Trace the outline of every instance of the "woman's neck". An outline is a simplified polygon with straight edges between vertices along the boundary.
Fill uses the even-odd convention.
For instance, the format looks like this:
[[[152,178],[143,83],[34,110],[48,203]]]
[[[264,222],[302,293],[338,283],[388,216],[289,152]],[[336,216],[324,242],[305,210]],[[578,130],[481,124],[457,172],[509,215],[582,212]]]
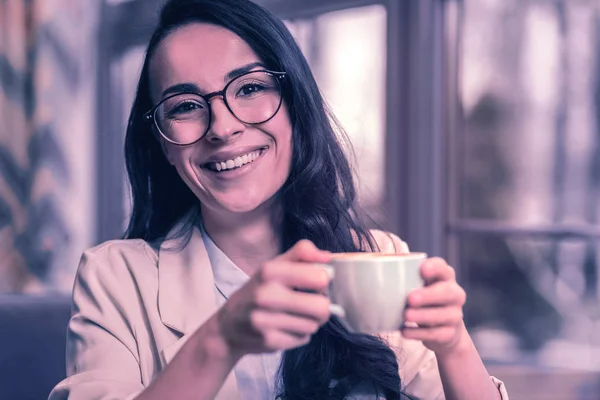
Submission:
[[[216,212],[212,210],[202,210],[202,217],[204,228],[215,244],[241,269],[251,277],[258,270],[263,263],[272,259],[281,252],[281,239],[278,233],[280,224],[268,206],[249,213],[233,215],[229,213]]]

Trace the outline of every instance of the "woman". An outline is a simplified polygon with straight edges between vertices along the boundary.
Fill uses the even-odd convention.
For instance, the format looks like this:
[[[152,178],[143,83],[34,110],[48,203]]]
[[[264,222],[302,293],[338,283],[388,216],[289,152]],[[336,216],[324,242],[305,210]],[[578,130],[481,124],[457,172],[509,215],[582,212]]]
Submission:
[[[133,212],[125,240],[105,243],[84,253],[73,292],[74,312],[68,328],[68,378],[56,387],[50,398],[91,399],[112,398],[161,399],[334,399],[353,398],[376,399],[507,399],[502,383],[489,377],[462,323],[463,290],[456,283],[453,270],[441,259],[429,259],[421,268],[427,286],[411,294],[405,319],[419,325],[382,338],[348,333],[335,318],[330,318],[328,299],[322,295],[331,280],[326,269],[318,266],[330,261],[330,252],[355,251],[406,251],[406,245],[395,236],[366,230],[358,220],[351,172],[311,72],[296,43],[280,21],[248,0],[172,0],[164,7],[158,27],[150,41],[128,127],[126,142],[127,167],[133,194]]]

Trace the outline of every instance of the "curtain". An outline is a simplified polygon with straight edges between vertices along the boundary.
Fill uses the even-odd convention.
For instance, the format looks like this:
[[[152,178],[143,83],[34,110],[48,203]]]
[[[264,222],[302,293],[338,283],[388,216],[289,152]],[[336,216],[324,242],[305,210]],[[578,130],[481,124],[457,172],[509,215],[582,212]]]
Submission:
[[[95,1],[61,0],[0,0],[0,292],[37,292],[62,286],[65,290],[70,284],[76,263],[73,254],[81,252],[82,241],[89,242],[89,234],[79,238],[77,224],[82,214],[78,197],[88,198],[89,186],[81,185],[82,179],[91,180],[77,171],[90,169],[90,161],[78,162],[93,142],[93,128],[90,124],[93,106],[91,89],[89,83],[95,76],[82,73],[92,61],[94,32],[93,18]]]

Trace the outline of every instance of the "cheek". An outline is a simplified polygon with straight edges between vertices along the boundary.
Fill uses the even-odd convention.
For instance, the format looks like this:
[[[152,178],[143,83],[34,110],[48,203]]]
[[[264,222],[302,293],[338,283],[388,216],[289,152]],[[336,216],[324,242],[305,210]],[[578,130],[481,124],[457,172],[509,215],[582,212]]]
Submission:
[[[284,160],[286,171],[286,176],[290,172],[292,164],[293,152],[293,144],[291,140],[291,138],[286,144],[285,155]]]
[[[193,148],[174,146],[176,145],[168,144],[165,147],[165,154],[170,164],[174,166],[182,179],[188,184],[192,181],[195,174],[193,168],[193,155],[194,153]]]
[[[294,144],[293,137],[294,133],[293,129],[290,125],[289,128],[289,132],[286,143],[287,163],[288,169],[291,168],[293,155],[294,155]]]
[[[189,163],[189,161],[192,157],[195,152],[195,146],[179,146],[163,141],[162,143],[164,151],[168,161],[179,169]]]
[[[277,129],[278,134],[276,138],[278,146],[278,150],[280,153],[280,161],[287,167],[291,166],[291,162],[293,153],[293,140],[292,140],[294,132],[293,131],[287,110],[283,106],[280,112],[281,112],[281,118],[278,125],[275,129]]]
[[[276,147],[276,165],[275,174],[278,178],[278,180],[282,179],[285,180],[289,174],[291,169],[292,161],[293,150],[293,146],[291,138],[291,134],[288,133],[280,135],[276,139],[277,144]]]

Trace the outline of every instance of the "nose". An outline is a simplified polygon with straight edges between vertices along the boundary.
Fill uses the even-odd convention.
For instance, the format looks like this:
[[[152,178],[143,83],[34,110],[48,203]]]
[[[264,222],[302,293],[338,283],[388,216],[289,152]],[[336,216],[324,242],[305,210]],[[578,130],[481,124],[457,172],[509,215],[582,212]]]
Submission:
[[[221,141],[225,142],[229,140],[231,137],[240,133],[244,130],[245,126],[242,122],[237,119],[228,108],[225,103],[222,96],[216,96],[210,99],[211,111],[211,123],[205,137],[208,141],[215,142]]]

